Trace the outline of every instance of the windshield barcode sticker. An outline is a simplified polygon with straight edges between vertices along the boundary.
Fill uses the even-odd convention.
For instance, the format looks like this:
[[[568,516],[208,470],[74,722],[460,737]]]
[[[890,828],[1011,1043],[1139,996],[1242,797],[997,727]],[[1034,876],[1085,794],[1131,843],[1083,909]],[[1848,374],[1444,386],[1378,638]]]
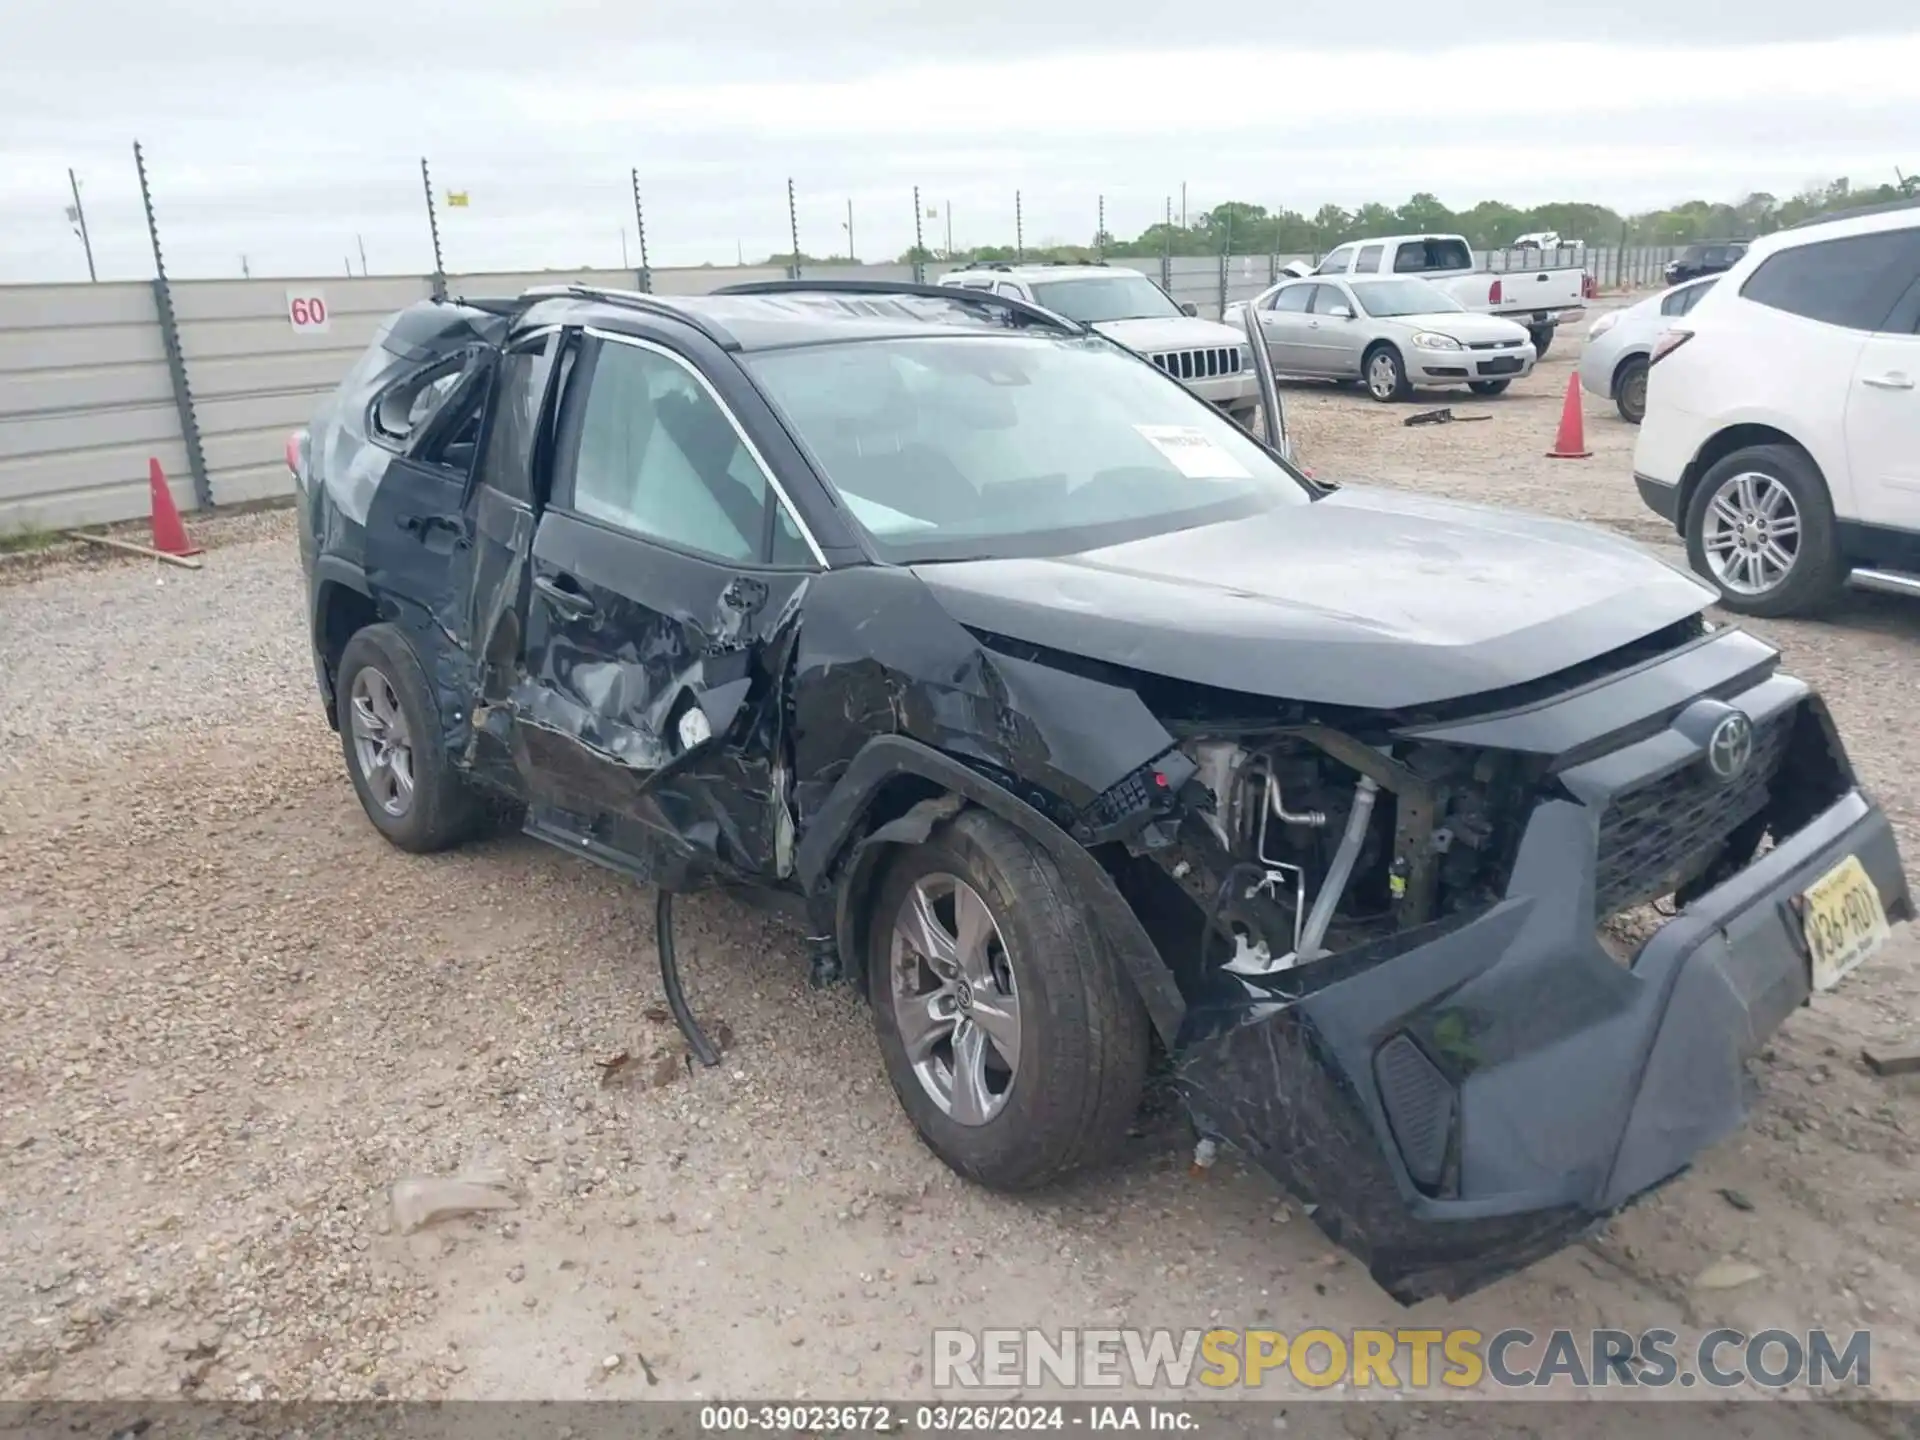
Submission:
[[[1197,428],[1173,425],[1135,425],[1136,431],[1171,461],[1185,477],[1200,479],[1251,479],[1251,473],[1226,450]]]

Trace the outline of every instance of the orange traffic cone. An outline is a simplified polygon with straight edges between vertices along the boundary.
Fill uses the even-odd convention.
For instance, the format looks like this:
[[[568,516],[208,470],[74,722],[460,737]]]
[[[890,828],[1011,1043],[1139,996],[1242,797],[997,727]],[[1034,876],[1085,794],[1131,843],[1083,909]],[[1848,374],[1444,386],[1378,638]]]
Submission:
[[[1578,373],[1569,375],[1560,423],[1554,446],[1547,454],[1548,458],[1589,458],[1592,452],[1585,447],[1582,409],[1579,391]]]
[[[192,544],[186,532],[158,458],[151,456],[149,471],[153,548],[160,553],[181,557],[202,554],[201,548]]]

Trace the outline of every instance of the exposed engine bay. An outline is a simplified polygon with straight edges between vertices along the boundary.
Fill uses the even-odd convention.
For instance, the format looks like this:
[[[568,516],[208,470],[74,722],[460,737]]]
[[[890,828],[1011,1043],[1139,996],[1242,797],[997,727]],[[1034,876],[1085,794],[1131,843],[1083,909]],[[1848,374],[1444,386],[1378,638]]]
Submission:
[[[1170,843],[1152,848],[1151,857],[1201,910],[1198,963],[1247,975],[1272,975],[1462,909],[1489,905],[1501,892],[1527,810],[1527,782],[1519,757],[1438,745],[1372,746],[1324,726],[1303,726],[1264,735],[1187,740],[1178,751],[1194,768],[1181,793],[1186,813]]]

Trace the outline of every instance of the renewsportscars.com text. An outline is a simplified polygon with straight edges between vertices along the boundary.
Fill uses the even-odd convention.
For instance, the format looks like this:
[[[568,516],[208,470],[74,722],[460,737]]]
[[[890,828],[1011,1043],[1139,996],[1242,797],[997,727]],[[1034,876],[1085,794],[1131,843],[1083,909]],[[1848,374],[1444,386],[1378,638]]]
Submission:
[[[939,1389],[1090,1388],[1257,1390],[1264,1385],[1318,1388],[1468,1390],[1486,1386],[1529,1390],[1550,1387],[1710,1388],[1865,1385],[1871,1384],[1871,1332],[1710,1330],[1689,1340],[1673,1330],[1569,1330],[1379,1329],[1215,1330],[1032,1329],[936,1330],[933,1334],[932,1382]]]

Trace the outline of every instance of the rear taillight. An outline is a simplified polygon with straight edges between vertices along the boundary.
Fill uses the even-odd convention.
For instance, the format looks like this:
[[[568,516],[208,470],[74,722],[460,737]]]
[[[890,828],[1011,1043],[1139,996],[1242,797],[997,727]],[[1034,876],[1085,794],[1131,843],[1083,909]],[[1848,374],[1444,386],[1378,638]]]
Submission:
[[[306,434],[305,430],[295,430],[288,435],[285,446],[285,462],[289,471],[296,480],[302,478],[301,462]]]
[[[1503,288],[1501,280],[1496,278],[1491,283],[1489,289],[1488,302],[1491,306],[1503,303]]]
[[[1649,364],[1654,364],[1671,354],[1693,336],[1694,332],[1682,329],[1673,329],[1661,333],[1656,339],[1651,352]]]

